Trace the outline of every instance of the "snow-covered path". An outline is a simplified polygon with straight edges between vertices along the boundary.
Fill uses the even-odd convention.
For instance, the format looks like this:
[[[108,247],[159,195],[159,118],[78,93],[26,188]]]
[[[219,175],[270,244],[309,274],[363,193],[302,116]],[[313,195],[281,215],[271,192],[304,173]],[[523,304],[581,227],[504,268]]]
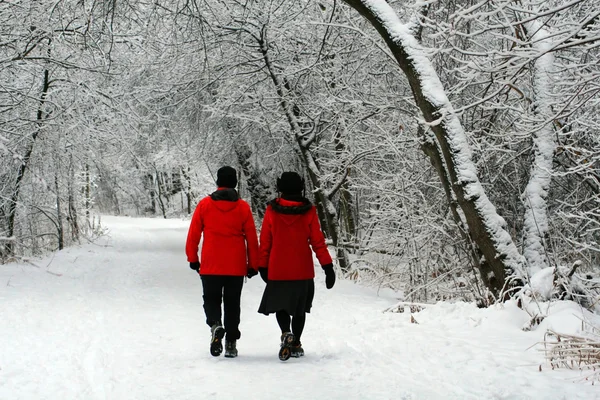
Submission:
[[[531,346],[543,338],[543,329],[527,333],[520,330],[528,315],[511,305],[481,310],[469,304],[440,303],[414,315],[419,324],[410,323],[410,314],[381,313],[397,301],[388,293],[376,295],[375,291],[339,280],[333,290],[325,290],[323,273],[317,271],[317,290],[313,311],[308,317],[303,341],[307,356],[282,363],[277,358],[279,334],[275,319],[255,313],[265,284],[257,276],[245,284],[242,301],[242,338],[238,343],[238,359],[212,358],[208,352],[209,328],[204,324],[201,283],[189,268],[183,251],[188,221],[105,217],[102,222],[110,229],[110,238],[64,251],[31,264],[0,266],[0,399],[312,399],[600,399],[600,388],[578,382],[582,374],[575,371],[551,371],[543,362],[541,353]],[[556,323],[575,318],[567,308],[557,311]]]

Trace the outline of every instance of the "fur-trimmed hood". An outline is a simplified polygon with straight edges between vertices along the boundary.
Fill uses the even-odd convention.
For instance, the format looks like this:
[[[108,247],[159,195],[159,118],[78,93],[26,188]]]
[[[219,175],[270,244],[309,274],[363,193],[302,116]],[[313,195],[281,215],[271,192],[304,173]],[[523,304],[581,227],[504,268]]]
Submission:
[[[272,208],[276,212],[281,214],[294,215],[300,215],[306,213],[312,209],[313,205],[309,200],[303,197],[299,197],[298,201],[294,200],[290,200],[282,198],[278,198],[274,199],[268,203]]]

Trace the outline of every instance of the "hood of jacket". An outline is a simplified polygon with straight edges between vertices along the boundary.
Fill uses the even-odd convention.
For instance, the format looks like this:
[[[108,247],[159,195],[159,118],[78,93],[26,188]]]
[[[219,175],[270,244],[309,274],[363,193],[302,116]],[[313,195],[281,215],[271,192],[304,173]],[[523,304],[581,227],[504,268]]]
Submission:
[[[269,202],[269,204],[272,208],[274,212],[281,214],[290,215],[301,215],[306,213],[313,208],[311,201],[303,197],[299,197],[298,199],[290,200],[292,199],[277,198]]]
[[[210,194],[210,197],[213,201],[216,207],[220,210],[226,212],[230,211],[236,208],[238,204],[239,196],[236,190],[231,188],[218,188],[216,191]]]

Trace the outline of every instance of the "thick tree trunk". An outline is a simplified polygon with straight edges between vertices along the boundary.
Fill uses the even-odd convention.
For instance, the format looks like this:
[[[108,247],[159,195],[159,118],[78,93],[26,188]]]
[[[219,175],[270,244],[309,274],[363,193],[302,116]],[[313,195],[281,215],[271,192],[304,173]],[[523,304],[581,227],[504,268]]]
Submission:
[[[427,136],[427,134],[423,128],[419,126],[419,133],[422,138],[421,149],[429,158],[432,165],[436,170],[442,184],[451,213],[453,219],[463,240],[467,246],[469,254],[471,258],[472,264],[480,273],[482,280],[487,288],[491,284],[485,280],[494,272],[489,269],[489,264],[480,262],[481,256],[477,246],[470,236],[463,217],[461,217],[461,212],[458,207],[458,203],[452,190],[452,186],[448,176],[448,173],[441,154],[434,137]]]
[[[436,72],[422,47],[412,34],[409,28],[401,24],[396,14],[385,0],[343,0],[356,10],[372,24],[384,40],[407,78],[412,90],[415,101],[421,111],[426,122],[434,133],[451,182],[452,191],[465,218],[471,238],[477,245],[485,260],[481,265],[486,265],[481,271],[483,280],[494,295],[501,296],[509,278],[514,277],[522,280],[524,262],[506,228],[506,223],[498,214],[486,195],[477,176],[465,133],[458,117],[455,113]]]
[[[525,24],[527,31],[531,33],[531,41],[533,48],[541,54],[533,63],[533,99],[532,110],[534,131],[533,138],[534,158],[528,183],[522,196],[525,210],[524,221],[524,255],[527,261],[528,271],[531,275],[549,266],[545,242],[548,231],[547,199],[550,186],[553,167],[553,159],[556,148],[556,140],[552,122],[551,95],[552,75],[554,60],[554,54],[549,51],[552,46],[552,38],[547,30],[536,21]]]

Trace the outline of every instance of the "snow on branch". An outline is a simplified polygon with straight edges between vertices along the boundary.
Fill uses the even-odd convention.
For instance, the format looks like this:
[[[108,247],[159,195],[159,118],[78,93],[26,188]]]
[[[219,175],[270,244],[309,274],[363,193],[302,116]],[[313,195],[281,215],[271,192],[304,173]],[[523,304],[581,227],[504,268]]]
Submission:
[[[438,125],[442,128],[454,166],[450,167],[456,174],[455,185],[461,186],[466,202],[472,202],[482,220],[484,228],[494,244],[495,257],[501,259],[520,276],[524,276],[523,266],[524,262],[506,228],[506,223],[488,198],[479,180],[466,135],[462,125],[447,95],[443,85],[429,57],[428,52],[413,35],[409,26],[402,23],[394,10],[385,0],[347,0],[351,5],[368,10],[382,35],[396,46],[396,57],[406,73],[412,75],[418,80],[418,87],[412,87],[417,93],[415,97],[418,103],[428,103],[420,106],[421,110],[430,109],[433,119],[442,118]]]

